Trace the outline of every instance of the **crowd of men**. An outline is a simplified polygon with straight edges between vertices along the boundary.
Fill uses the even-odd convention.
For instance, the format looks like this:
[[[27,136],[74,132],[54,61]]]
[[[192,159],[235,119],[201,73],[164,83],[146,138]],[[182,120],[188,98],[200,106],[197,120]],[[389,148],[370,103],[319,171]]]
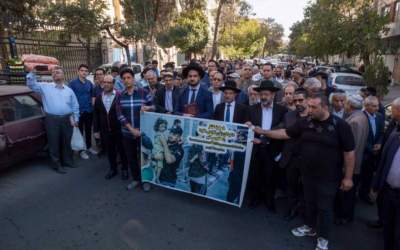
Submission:
[[[290,220],[297,216],[303,217],[305,224],[292,230],[294,237],[317,236],[316,250],[327,250],[332,223],[341,225],[353,222],[357,198],[370,205],[377,203],[379,220],[370,222],[371,227],[383,227],[385,250],[400,250],[400,97],[392,102],[392,119],[385,130],[385,113],[375,89],[370,87],[362,89],[358,94],[348,95],[342,90],[327,85],[328,73],[291,62],[287,67],[238,61],[210,60],[206,62],[193,60],[177,69],[173,63],[167,63],[160,72],[157,61],[149,62],[139,77],[126,65],[114,64],[110,74],[101,68],[95,69],[94,84],[87,80],[89,67],[81,64],[78,69],[78,77],[69,83],[65,83],[62,68],[56,68],[53,72],[53,83],[37,83],[34,71],[27,75],[27,86],[42,95],[51,158],[56,172],[66,174],[66,167],[74,168],[70,143],[73,127],[78,127],[84,135],[88,150],[80,151],[82,159],[89,159],[89,154],[98,154],[99,149],[107,153],[110,169],[105,178],[110,179],[118,175],[120,163],[122,180],[132,179],[127,188],[141,187],[140,154],[140,113],[148,111],[246,124],[255,131],[255,136],[246,195],[248,206],[253,208],[264,204],[270,213],[276,212],[277,190],[286,193],[289,204],[285,219]],[[163,140],[160,144],[167,147],[170,142]],[[175,130],[176,136],[181,136],[183,131]],[[97,148],[92,147],[93,137]]]

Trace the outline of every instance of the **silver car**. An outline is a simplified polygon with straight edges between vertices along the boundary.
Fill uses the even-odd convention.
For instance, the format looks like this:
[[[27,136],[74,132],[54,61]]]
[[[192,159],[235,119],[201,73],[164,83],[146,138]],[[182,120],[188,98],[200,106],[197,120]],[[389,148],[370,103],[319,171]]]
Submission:
[[[365,82],[362,76],[357,74],[351,73],[341,73],[337,72],[339,73],[330,73],[328,81],[328,85],[333,87],[337,89],[341,89],[345,91],[347,95],[353,95],[358,93],[360,89],[366,87]]]

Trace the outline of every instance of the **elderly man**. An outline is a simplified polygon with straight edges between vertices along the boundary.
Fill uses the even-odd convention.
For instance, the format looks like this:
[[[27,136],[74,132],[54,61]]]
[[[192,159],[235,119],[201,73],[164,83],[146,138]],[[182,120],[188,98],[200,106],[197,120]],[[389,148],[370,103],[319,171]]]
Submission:
[[[112,75],[106,75],[103,80],[104,85],[103,92],[99,95],[96,98],[94,106],[94,132],[95,138],[101,138],[102,144],[107,152],[110,169],[105,178],[110,179],[118,174],[117,163],[117,157],[119,154],[122,164],[122,171],[128,171],[127,159],[122,142],[121,125],[118,119],[116,106],[119,101],[120,95],[114,88],[114,81]]]
[[[307,79],[306,79],[303,85],[303,87],[307,92],[309,96],[314,95],[320,92],[322,86],[320,81],[316,78],[309,78]]]
[[[27,86],[34,91],[40,94],[42,99],[44,112],[46,112],[45,123],[49,148],[49,153],[51,158],[54,163],[54,170],[58,173],[63,174],[67,173],[64,167],[73,167],[73,156],[71,146],[71,140],[73,129],[73,127],[78,127],[79,117],[79,105],[76,97],[73,91],[67,86],[65,84],[64,74],[62,68],[55,68],[52,73],[53,83],[38,83],[36,80],[35,69],[27,75]]]
[[[400,127],[398,124],[388,138],[383,148],[379,165],[374,181],[373,189],[375,193],[378,192],[378,196],[380,200],[380,214],[383,225],[384,243],[384,250],[395,250],[400,249]],[[400,103],[400,98],[396,98],[395,102],[398,110]]]
[[[382,145],[383,136],[384,128],[384,119],[382,115],[378,112],[379,108],[379,101],[377,97],[373,96],[367,96],[364,101],[364,113],[367,118],[369,122],[369,131],[367,143],[364,154],[363,162],[361,172],[361,184],[359,194],[360,199],[368,204],[373,205],[373,202],[369,195],[373,176],[376,170],[378,162],[378,158]]]
[[[304,73],[302,68],[298,67],[293,70],[292,71],[291,73],[293,81],[295,81],[298,86],[302,87],[302,86],[304,82]]]
[[[280,83],[283,83],[285,79],[284,78],[284,70],[282,65],[277,65],[279,66],[275,67],[274,72],[274,80]]]
[[[345,111],[344,106],[344,105],[346,101],[346,93],[342,90],[337,90],[330,94],[329,98],[329,102],[331,106],[331,113],[336,116],[340,118],[344,118]]]
[[[248,93],[248,102],[246,104],[249,106],[257,104],[260,102],[260,98],[259,93],[255,90],[258,86],[254,84],[250,86],[249,87],[247,91]]]
[[[158,78],[156,72],[153,70],[148,70],[144,75],[144,77],[148,83],[149,85],[148,87],[153,96],[155,95],[156,91],[162,88],[162,84],[158,82]]]
[[[354,213],[356,198],[356,193],[357,189],[360,179],[360,174],[363,157],[367,141],[369,130],[368,120],[362,111],[363,105],[363,98],[359,95],[353,95],[349,96],[345,104],[345,111],[347,115],[346,121],[351,127],[355,142],[355,167],[354,171],[353,178],[354,187],[348,192],[339,191],[336,198],[335,207],[336,213],[335,224],[345,224],[353,221],[354,217]]]

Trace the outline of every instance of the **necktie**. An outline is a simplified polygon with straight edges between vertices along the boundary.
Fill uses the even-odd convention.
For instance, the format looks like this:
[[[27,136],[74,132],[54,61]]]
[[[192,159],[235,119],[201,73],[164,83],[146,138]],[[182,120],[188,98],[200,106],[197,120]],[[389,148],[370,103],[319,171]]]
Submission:
[[[191,104],[195,102],[195,97],[196,89],[191,89],[192,93],[190,101],[190,105]]]
[[[228,103],[226,109],[225,120],[226,122],[230,122],[230,109],[231,105],[232,104]]]

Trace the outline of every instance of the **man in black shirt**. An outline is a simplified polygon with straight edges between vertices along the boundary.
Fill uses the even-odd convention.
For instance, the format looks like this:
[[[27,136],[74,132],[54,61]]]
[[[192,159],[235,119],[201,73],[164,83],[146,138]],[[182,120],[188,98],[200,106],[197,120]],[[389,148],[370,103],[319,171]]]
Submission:
[[[292,230],[292,234],[298,237],[307,236],[315,236],[319,232],[316,250],[328,250],[329,230],[333,221],[333,203],[335,195],[339,186],[341,190],[346,191],[350,190],[353,186],[352,178],[355,161],[355,156],[354,151],[355,145],[353,135],[350,126],[343,120],[337,117],[330,115],[326,96],[319,94],[308,98],[309,117],[298,121],[293,125],[285,129],[271,130],[264,130],[259,127],[254,128],[255,133],[260,134],[275,139],[281,139],[300,138],[301,144],[299,155],[299,162],[303,183],[306,213],[304,225]],[[315,227],[318,218],[318,231]],[[343,165],[344,167],[344,178],[343,175]]]

